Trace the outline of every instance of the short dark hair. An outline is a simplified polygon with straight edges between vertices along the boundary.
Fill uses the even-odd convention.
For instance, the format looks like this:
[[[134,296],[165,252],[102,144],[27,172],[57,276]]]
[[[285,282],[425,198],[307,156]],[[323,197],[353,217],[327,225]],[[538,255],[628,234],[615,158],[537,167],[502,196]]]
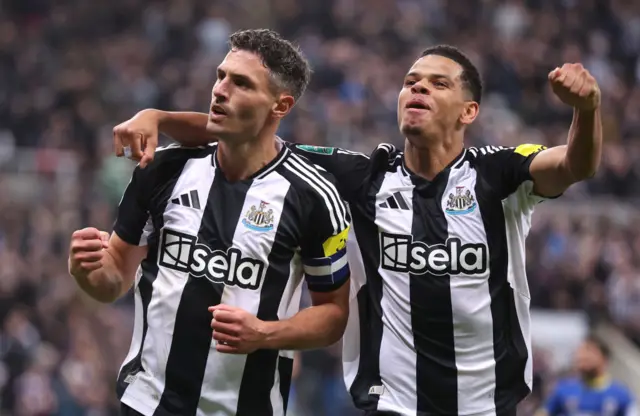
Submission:
[[[423,57],[430,55],[436,55],[448,58],[459,64],[463,70],[461,77],[463,83],[463,87],[470,91],[472,96],[472,99],[478,103],[482,102],[481,101],[483,85],[478,69],[464,53],[456,47],[448,45],[438,45],[425,49],[420,56]]]
[[[589,334],[585,339],[584,342],[592,345],[596,347],[600,352],[605,359],[609,359],[610,355],[610,349],[602,339],[598,337],[593,334]]]
[[[301,50],[290,42],[282,38],[277,32],[267,29],[252,29],[238,31],[230,35],[229,42],[232,49],[251,52],[259,56],[265,66],[270,72],[272,77],[278,86],[286,90],[297,100],[302,96],[310,80],[311,72],[309,64],[302,54]]]

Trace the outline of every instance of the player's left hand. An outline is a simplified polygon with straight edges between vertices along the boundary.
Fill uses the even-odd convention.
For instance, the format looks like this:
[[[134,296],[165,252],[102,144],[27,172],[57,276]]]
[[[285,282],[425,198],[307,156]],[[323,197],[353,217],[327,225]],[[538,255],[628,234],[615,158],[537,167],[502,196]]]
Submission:
[[[571,64],[567,63],[560,68],[555,69],[549,73],[548,78],[554,93],[562,102],[582,111],[593,111],[599,107],[601,98],[601,93],[597,82],[593,76],[579,63],[575,63]]]
[[[235,307],[221,304],[207,308],[214,315],[211,324],[213,331],[213,338],[217,341],[216,350],[221,353],[240,354],[249,354],[261,348],[266,337],[265,333],[261,330],[264,322],[248,312],[242,309]]]

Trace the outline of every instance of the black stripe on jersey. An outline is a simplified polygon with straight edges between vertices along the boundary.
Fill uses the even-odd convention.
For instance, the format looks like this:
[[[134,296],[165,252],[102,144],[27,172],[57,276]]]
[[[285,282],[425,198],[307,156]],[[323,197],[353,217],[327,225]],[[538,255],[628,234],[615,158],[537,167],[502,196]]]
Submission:
[[[149,175],[149,183],[139,184],[146,189],[139,189],[138,192],[152,190],[156,192],[149,208],[154,229],[147,239],[148,250],[146,259],[141,263],[142,275],[138,283],[143,309],[143,329],[140,349],[137,355],[129,362],[124,365],[118,377],[116,389],[117,396],[120,400],[128,384],[124,382],[127,376],[132,375],[144,370],[141,363],[141,356],[148,328],[147,315],[148,306],[152,298],[153,284],[158,274],[158,249],[160,238],[158,231],[164,227],[164,219],[163,215],[174,187],[185,165],[189,159],[188,155],[194,155],[194,150],[190,149],[180,151],[158,152],[155,159],[156,164],[162,163],[162,169],[154,169],[154,165],[149,166],[145,176]]]
[[[292,378],[293,366],[294,360],[288,357],[278,356],[278,369],[280,380],[280,392],[283,400],[284,412],[286,414],[288,406],[288,401],[289,397]]]
[[[496,394],[494,399],[497,411],[502,412],[512,410],[530,392],[524,377],[528,353],[517,315],[514,297],[516,295],[507,280],[508,266],[508,248],[506,236],[506,227],[502,201],[496,197],[493,191],[487,188],[486,182],[478,180],[475,188],[478,205],[481,212],[490,256],[490,274],[488,282],[491,299],[491,311],[493,319],[493,337],[494,355],[496,363]]]
[[[360,342],[360,356],[357,374],[349,390],[356,407],[363,410],[376,410],[379,399],[378,395],[369,395],[369,391],[372,386],[378,386],[382,385],[380,374],[380,353],[383,333],[382,312],[381,304],[383,289],[382,280],[377,268],[380,263],[380,254],[378,230],[376,223],[368,218],[375,218],[375,196],[378,192],[385,175],[380,175],[372,184],[368,192],[371,203],[367,207],[367,212],[360,212],[360,205],[353,205],[351,210],[353,227],[363,260],[367,282],[357,293],[360,325],[360,340],[370,340],[370,342]]]
[[[280,220],[272,248],[268,257],[268,266],[260,295],[260,301],[257,314],[258,318],[265,321],[278,321],[277,313],[288,279],[281,277],[290,275],[294,251],[290,249],[297,246],[296,241],[288,240],[286,236],[301,235],[301,230],[297,229],[299,222],[291,213],[295,212],[296,205],[290,190],[285,199]],[[247,356],[239,393],[236,416],[247,416],[260,415],[269,416],[273,414],[271,399],[271,390],[273,386],[276,369],[280,372],[280,382],[286,384],[280,386],[281,394],[286,385],[286,395],[283,395],[283,402],[286,407],[291,377],[291,373],[282,375],[282,371],[286,369],[286,364],[279,365],[282,360],[291,360],[284,357],[278,357],[278,350],[259,350]],[[290,177],[285,170],[279,170],[290,182],[295,183],[296,177]]]
[[[189,207],[191,206],[189,201],[189,197],[188,194],[182,194],[180,197],[181,201],[183,206]]]
[[[183,291],[175,319],[173,339],[167,363],[165,388],[156,413],[179,415],[192,415],[196,413],[212,340],[211,317],[208,306],[219,305],[224,288],[224,284],[214,284],[207,279],[195,278],[190,275]],[[214,250],[226,251],[232,246],[234,233],[241,214],[246,194],[250,186],[250,181],[232,184],[226,181],[217,171],[207,199],[201,224],[198,234],[198,241]]]
[[[414,338],[414,344],[417,354],[416,370],[417,396],[417,411],[435,415],[457,414],[457,371],[455,357],[453,318],[449,274],[438,276],[428,272],[422,275],[410,274],[410,290],[411,320]],[[420,241],[429,246],[445,244],[448,237],[448,224],[441,206],[441,202],[451,170],[447,169],[434,178],[433,183],[412,174],[411,179],[415,186],[413,201],[413,218],[412,229],[413,241]]]

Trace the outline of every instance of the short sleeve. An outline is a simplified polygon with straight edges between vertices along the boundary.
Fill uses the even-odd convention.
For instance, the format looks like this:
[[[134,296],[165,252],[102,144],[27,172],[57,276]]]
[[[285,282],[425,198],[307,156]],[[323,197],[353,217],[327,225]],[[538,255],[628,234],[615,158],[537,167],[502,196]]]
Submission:
[[[285,143],[291,150],[291,151],[305,158],[315,165],[332,174],[336,180],[336,186],[339,192],[345,200],[351,202],[355,196],[359,195],[364,185],[371,170],[371,161],[370,157],[362,153],[354,152],[340,148],[315,146],[289,143]]]
[[[311,201],[310,214],[306,222],[306,229],[301,242],[301,253],[305,275],[309,290],[319,292],[329,292],[337,289],[347,282],[350,276],[350,271],[346,254],[346,243],[350,225],[346,206],[340,198],[334,185],[326,180],[326,192],[313,194],[315,201]]]
[[[542,151],[546,149],[544,145],[530,144],[523,144],[513,148],[506,148],[491,146],[470,149],[475,158],[476,169],[488,183],[495,193],[503,200],[513,195],[512,201],[517,202],[523,210],[531,209],[534,205],[548,198],[537,195],[533,191],[533,179],[530,172],[530,165],[534,158]]]
[[[113,228],[115,233],[123,240],[131,245],[142,246],[147,245],[147,238],[153,229],[149,214],[148,191],[150,186],[145,179],[145,172],[138,166],[134,171],[131,180],[125,190],[119,205],[116,220]]]

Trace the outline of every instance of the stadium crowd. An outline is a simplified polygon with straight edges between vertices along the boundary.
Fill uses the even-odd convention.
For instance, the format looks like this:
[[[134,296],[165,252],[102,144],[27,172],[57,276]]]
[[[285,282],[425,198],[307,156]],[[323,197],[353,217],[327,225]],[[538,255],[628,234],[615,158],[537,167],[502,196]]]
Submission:
[[[303,143],[338,146],[369,153],[381,141],[403,145],[396,124],[396,102],[404,72],[421,48],[437,43],[452,43],[470,54],[484,75],[485,91],[480,118],[470,133],[468,145],[512,145],[528,142],[556,145],[564,142],[572,111],[558,102],[547,87],[547,72],[565,62],[583,62],[602,86],[606,148],[598,177],[571,189],[561,200],[542,204],[528,241],[528,265],[533,306],[557,309],[586,309],[594,319],[611,319],[640,341],[640,265],[634,252],[640,252],[640,223],[634,208],[640,185],[640,3],[632,0],[392,0],[303,2],[294,0],[111,0],[107,2],[24,0],[7,0],[0,7],[0,281],[0,414],[23,416],[50,415],[109,415],[117,409],[113,389],[116,373],[130,343],[133,311],[130,297],[105,307],[82,297],[67,273],[66,253],[70,231],[91,224],[109,231],[118,202],[132,170],[132,163],[112,156],[111,127],[145,107],[203,110],[208,107],[216,67],[226,52],[226,37],[237,28],[270,27],[297,41],[315,68],[311,88],[281,129],[282,138]],[[350,402],[341,380],[338,346],[330,349],[302,353],[295,368],[294,415],[351,415]],[[535,365],[540,389],[551,378],[542,355]]]

